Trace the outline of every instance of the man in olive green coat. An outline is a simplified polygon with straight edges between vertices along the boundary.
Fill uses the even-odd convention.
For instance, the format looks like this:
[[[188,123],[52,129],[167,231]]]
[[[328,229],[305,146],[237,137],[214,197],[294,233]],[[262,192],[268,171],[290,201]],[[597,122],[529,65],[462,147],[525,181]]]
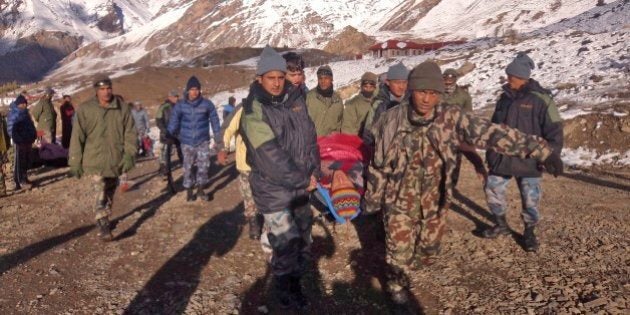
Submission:
[[[46,87],[45,93],[39,101],[35,104],[31,110],[31,113],[37,125],[37,130],[42,131],[44,140],[49,143],[56,143],[56,128],[57,114],[52,103],[52,98],[55,92],[51,87]]]
[[[309,115],[316,128],[317,136],[325,136],[335,132],[340,132],[342,123],[343,109],[343,105],[341,97],[337,92],[333,90],[333,74],[331,68],[326,65],[320,67],[317,71],[318,85],[316,88],[308,92],[306,98],[306,102]]]
[[[472,99],[470,95],[466,89],[456,84],[459,74],[455,69],[450,68],[445,70],[443,76],[445,87],[445,92],[443,95],[442,103],[449,105],[456,105],[462,107],[465,111],[472,112],[473,110],[472,103]]]
[[[90,186],[96,199],[93,207],[99,231],[99,237],[105,241],[113,239],[109,225],[109,217],[114,196],[120,175],[129,171],[134,167],[134,158],[137,151],[137,136],[130,106],[121,99],[113,95],[111,79],[104,77],[100,77],[93,83],[96,90],[96,96],[79,106],[74,122],[69,151],[69,157],[70,175],[80,178],[83,174],[88,175]]]
[[[342,133],[358,135],[362,135],[363,133],[366,118],[371,107],[371,104],[374,98],[376,87],[377,75],[371,72],[365,72],[361,79],[361,89],[359,94],[346,102],[343,114],[343,121],[341,131]]]

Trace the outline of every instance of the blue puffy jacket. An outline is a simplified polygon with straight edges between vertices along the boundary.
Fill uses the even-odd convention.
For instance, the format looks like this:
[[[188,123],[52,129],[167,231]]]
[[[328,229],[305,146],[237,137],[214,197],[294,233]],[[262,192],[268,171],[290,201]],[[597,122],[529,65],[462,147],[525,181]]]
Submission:
[[[17,144],[32,143],[37,139],[36,129],[27,109],[20,109],[15,102],[10,104],[10,109],[7,118],[7,129],[10,136],[14,143]]]
[[[196,146],[203,142],[210,140],[209,131],[209,126],[212,125],[213,134],[219,150],[222,148],[222,140],[220,136],[220,121],[214,104],[210,101],[199,96],[196,100],[192,101],[185,99],[180,100],[173,108],[171,116],[168,125],[168,132],[172,135],[177,136],[180,142],[185,145]]]

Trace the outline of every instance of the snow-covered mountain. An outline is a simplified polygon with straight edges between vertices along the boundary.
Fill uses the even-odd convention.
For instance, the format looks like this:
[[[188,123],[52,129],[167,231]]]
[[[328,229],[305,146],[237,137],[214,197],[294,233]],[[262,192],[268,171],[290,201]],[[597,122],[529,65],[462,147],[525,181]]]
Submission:
[[[0,61],[0,66],[19,67],[19,51],[33,42],[41,46],[44,38],[70,37],[70,44],[57,45],[66,57],[51,74],[55,77],[68,79],[83,75],[87,72],[105,71],[111,73],[123,69],[127,72],[142,66],[184,64],[193,58],[222,47],[260,47],[266,44],[299,48],[322,48],[348,26],[377,39],[404,38],[433,40],[462,39],[473,41],[477,39],[530,34],[540,30],[558,31],[557,27],[572,28],[566,21],[596,8],[596,0],[501,0],[493,1],[471,0],[308,0],[190,0],[186,1],[170,0],[16,0],[10,3],[0,1],[0,53],[9,52]],[[629,23],[629,14],[616,16],[617,24],[600,19],[609,28],[623,27]],[[607,7],[618,5],[627,9],[627,0],[608,1]],[[49,50],[40,51],[29,59],[44,59]],[[7,80],[6,76],[0,75],[0,81]]]

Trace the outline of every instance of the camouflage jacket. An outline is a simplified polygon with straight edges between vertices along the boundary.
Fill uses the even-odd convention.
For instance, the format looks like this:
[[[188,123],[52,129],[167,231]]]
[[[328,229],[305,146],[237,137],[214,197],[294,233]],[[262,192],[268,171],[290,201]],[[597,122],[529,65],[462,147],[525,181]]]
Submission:
[[[315,126],[317,132],[317,136],[325,136],[330,134],[333,132],[340,132],[342,123],[343,105],[340,95],[336,92],[333,93],[332,97],[325,97],[319,94],[316,88],[307,93],[306,98],[306,103],[309,115]]]
[[[433,200],[425,205],[424,200],[421,207],[444,207],[452,196],[452,174],[455,167],[458,148],[463,144],[473,145],[478,148],[494,150],[505,155],[544,160],[551,154],[552,149],[542,138],[529,135],[503,125],[493,124],[488,120],[463,111],[460,107],[451,105],[439,105],[434,110],[433,118],[426,122],[427,129],[425,135],[439,158],[433,161],[440,170],[433,170],[427,173],[443,177],[430,182],[439,182],[439,187],[428,189],[434,191]],[[383,114],[381,127],[375,135],[376,153],[369,169],[364,212],[377,212],[383,204],[401,207],[406,201],[402,198],[420,200],[420,196],[400,196],[399,191],[404,188],[402,181],[408,171],[412,171],[411,157],[415,152],[407,152],[410,145],[405,143],[406,136],[420,128],[410,123],[409,114],[411,108],[409,102],[404,102],[399,106],[392,109]],[[419,177],[425,172],[418,172]],[[433,167],[428,164],[423,167]],[[379,152],[386,153],[379,156]],[[419,182],[426,182],[423,178]]]
[[[447,93],[443,94],[442,103],[444,104],[461,106],[465,110],[471,112],[473,111],[472,103],[472,99],[470,95],[467,90],[456,84],[455,90],[451,93]]]

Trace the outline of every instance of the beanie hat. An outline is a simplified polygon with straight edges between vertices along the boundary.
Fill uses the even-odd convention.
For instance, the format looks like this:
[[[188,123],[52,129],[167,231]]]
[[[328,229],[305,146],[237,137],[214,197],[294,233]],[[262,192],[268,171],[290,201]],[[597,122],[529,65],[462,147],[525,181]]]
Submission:
[[[176,97],[179,96],[179,92],[175,89],[171,90],[168,94],[168,96]]]
[[[316,73],[318,77],[321,76],[328,76],[333,77],[333,73],[331,67],[327,65],[324,65],[319,67]]]
[[[199,80],[198,80],[195,75],[191,76],[186,85],[186,91],[189,91],[191,88],[196,87],[197,89],[201,89],[201,86]]]
[[[513,61],[507,66],[506,71],[507,74],[513,76],[524,79],[529,79],[531,74],[531,70],[535,68],[535,64],[533,60],[528,56],[526,52],[519,52]]]
[[[414,90],[433,90],[444,94],[445,88],[441,71],[439,67],[435,62],[431,61],[425,61],[413,69],[409,77],[409,89]]]
[[[53,88],[51,86],[47,86],[45,89],[45,94],[47,95],[51,95],[55,94],[55,92]]]
[[[94,80],[93,85],[93,87],[97,88],[103,86],[107,86],[112,87],[112,82],[110,78],[106,76],[99,76]]]
[[[362,83],[368,81],[368,82],[372,82],[376,83],[377,79],[377,75],[371,72],[366,72],[362,75],[361,80]]]
[[[353,184],[344,172],[340,170],[336,170],[333,174],[333,178],[331,186],[331,202],[337,215],[345,219],[350,219],[356,216],[359,211],[361,196]]]
[[[387,79],[390,80],[408,80],[409,75],[409,71],[406,67],[402,62],[399,62],[399,63],[389,68],[387,74]]]
[[[284,58],[272,48],[270,46],[266,46],[263,50],[260,56],[257,67],[256,74],[260,76],[270,71],[274,71],[275,70],[283,72],[287,72],[286,62]]]
[[[449,68],[445,70],[443,74],[444,77],[450,77],[457,78],[459,77],[459,73],[454,69],[453,68]]]
[[[27,104],[27,99],[22,95],[18,95],[18,96],[15,101],[15,104],[18,105],[23,104]]]

